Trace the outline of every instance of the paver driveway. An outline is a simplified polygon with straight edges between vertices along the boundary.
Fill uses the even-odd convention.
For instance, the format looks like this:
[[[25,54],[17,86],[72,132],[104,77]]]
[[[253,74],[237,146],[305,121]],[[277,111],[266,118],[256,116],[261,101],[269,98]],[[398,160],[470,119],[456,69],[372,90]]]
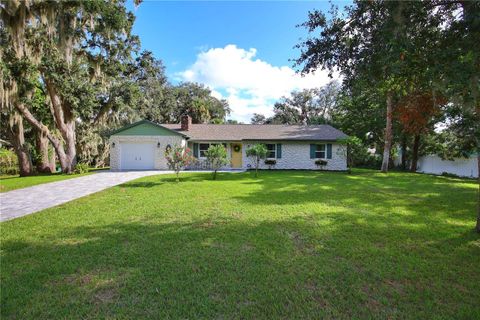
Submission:
[[[102,190],[123,183],[139,178],[151,175],[173,173],[169,171],[140,171],[118,172],[110,172],[101,172],[86,176],[49,183],[43,184],[21,189],[14,190],[0,194],[0,221],[5,221],[40,211]]]

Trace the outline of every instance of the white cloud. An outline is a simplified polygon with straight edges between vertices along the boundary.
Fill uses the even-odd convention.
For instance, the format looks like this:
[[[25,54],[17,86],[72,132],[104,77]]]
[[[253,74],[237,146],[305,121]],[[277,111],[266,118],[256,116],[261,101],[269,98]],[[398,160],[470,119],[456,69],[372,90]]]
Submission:
[[[199,53],[194,64],[176,76],[181,80],[204,83],[212,89],[214,96],[224,98],[228,101],[232,111],[231,118],[248,123],[253,113],[260,113],[271,116],[273,108],[273,103],[282,96],[288,96],[292,90],[321,87],[330,81],[326,71],[319,71],[314,74],[310,74],[303,77],[287,66],[278,67],[256,58],[257,49],[253,48],[246,50],[233,45],[228,45],[223,48],[213,48]]]

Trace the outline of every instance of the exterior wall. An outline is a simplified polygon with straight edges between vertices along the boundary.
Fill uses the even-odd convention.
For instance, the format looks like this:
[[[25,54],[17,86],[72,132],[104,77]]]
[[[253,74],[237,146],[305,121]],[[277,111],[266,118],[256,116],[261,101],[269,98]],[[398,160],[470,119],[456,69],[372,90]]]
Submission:
[[[315,159],[310,159],[310,142],[276,142],[260,141],[258,142],[243,142],[242,150],[243,156],[243,168],[246,169],[255,167],[254,161],[246,156],[246,150],[252,145],[256,143],[282,143],[282,156],[280,159],[276,159],[277,163],[272,169],[295,169],[318,170],[320,169],[315,164]],[[332,143],[332,159],[326,159],[327,165],[321,169],[326,170],[342,171],[347,170],[347,162],[345,156],[339,151],[340,147],[338,144]],[[270,167],[264,164],[264,161],[260,161],[260,169],[267,169]]]
[[[110,145],[115,142],[115,147],[110,147],[110,164],[111,170],[116,171],[120,170],[121,160],[121,143],[133,143],[137,142],[157,144],[160,143],[160,148],[156,148],[155,155],[155,163],[154,168],[160,170],[169,170],[164,156],[166,146],[170,144],[172,147],[176,144],[181,146],[185,146],[186,140],[182,136],[178,135],[170,135],[150,136],[144,135],[134,136],[112,135],[110,138]]]
[[[243,169],[255,168],[252,160],[246,156],[246,150],[252,145],[256,143],[282,143],[282,156],[277,162],[273,169],[293,169],[316,170],[320,169],[315,164],[315,159],[310,159],[310,142],[274,142],[263,141],[259,142],[234,142],[241,145],[242,153]],[[112,135],[110,138],[110,145],[115,142],[115,147],[110,149],[110,166],[113,171],[120,170],[121,161],[120,157],[122,143],[133,143],[138,142],[155,144],[160,143],[160,148],[156,148],[155,161],[155,169],[162,170],[169,170],[164,155],[166,146],[170,144],[172,146],[176,144],[183,146],[187,145],[193,151],[193,141],[186,141],[183,137],[176,135],[154,136],[132,136]],[[347,169],[346,157],[340,151],[340,146],[332,142],[332,159],[325,159],[328,164],[321,170],[331,170],[342,171]],[[226,142],[227,146],[227,154],[230,163],[232,150],[232,142]],[[259,167],[262,169],[270,169],[262,160]],[[221,141],[216,142],[210,141],[204,143],[226,143]],[[232,168],[229,163],[224,169]],[[195,141],[195,143],[203,143],[202,141]]]
[[[467,159],[462,158],[458,158],[453,161],[443,160],[439,157],[435,155],[428,155],[420,158],[418,162],[418,167],[417,172],[427,173],[434,174],[441,174],[444,172],[464,177],[478,177],[477,157],[473,156]]]
[[[225,166],[221,168],[224,169],[230,169],[231,167],[231,157],[232,147],[231,142],[213,141],[188,141],[188,148],[190,148],[193,155],[193,143],[199,143],[197,144],[204,143],[210,143],[212,144],[217,143],[219,144],[226,143],[227,147],[227,155],[228,161],[229,163]],[[200,161],[205,161],[205,159],[197,159]]]

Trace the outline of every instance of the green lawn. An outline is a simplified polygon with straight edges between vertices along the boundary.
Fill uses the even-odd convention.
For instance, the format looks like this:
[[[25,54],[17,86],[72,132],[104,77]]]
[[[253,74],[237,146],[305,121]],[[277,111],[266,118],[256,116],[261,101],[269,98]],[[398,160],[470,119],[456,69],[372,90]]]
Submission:
[[[385,319],[480,319],[480,237],[473,232],[478,186],[475,181],[406,173],[383,174],[359,169],[354,174],[307,172],[262,172],[257,180],[252,173],[221,173],[218,181],[211,181],[209,174],[196,173],[184,174],[182,183],[175,183],[172,176],[154,176],[137,180],[43,212],[1,224],[1,319],[93,318],[210,319],[372,318]]]
[[[90,172],[83,174],[64,174],[60,173],[50,174],[43,174],[32,176],[25,177],[21,177],[17,175],[8,175],[0,176],[0,192],[5,192],[13,190],[32,186],[40,184],[52,182],[74,178],[90,174],[94,171],[102,170],[104,169],[91,169]]]

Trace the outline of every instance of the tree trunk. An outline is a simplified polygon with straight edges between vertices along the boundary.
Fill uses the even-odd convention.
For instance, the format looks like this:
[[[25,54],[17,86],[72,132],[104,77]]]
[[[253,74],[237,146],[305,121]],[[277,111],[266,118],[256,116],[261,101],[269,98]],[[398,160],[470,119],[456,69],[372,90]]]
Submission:
[[[36,144],[37,152],[39,157],[37,161],[36,167],[38,172],[47,173],[53,173],[55,170],[55,162],[52,163],[52,158],[49,154],[49,142],[45,132],[37,132],[36,137]]]
[[[401,160],[401,166],[402,170],[406,170],[407,166],[407,136],[405,135],[403,135],[402,140],[401,153],[402,151]]]
[[[18,160],[19,169],[19,173],[21,177],[32,175],[32,167],[29,155],[27,152],[25,152],[23,148],[19,148],[14,145],[15,152],[17,156]]]
[[[393,102],[393,93],[388,91],[386,100],[387,108],[386,118],[385,137],[385,143],[384,147],[382,164],[381,168],[381,172],[387,173],[388,171],[390,155],[390,152],[392,144],[392,124]]]
[[[72,172],[70,171],[66,171],[69,165],[65,151],[62,142],[51,134],[48,128],[35,118],[31,113],[25,106],[24,104],[20,103],[16,103],[15,106],[18,111],[20,111],[24,118],[35,128],[40,131],[44,133],[53,146],[58,157],[63,172]]]
[[[25,144],[24,132],[23,119],[18,113],[14,113],[11,118],[9,122],[9,134],[11,142],[18,159],[19,170],[20,176],[27,176],[33,173],[31,161],[27,146]]]
[[[479,188],[478,192],[477,211],[477,215],[476,230],[479,234],[480,232],[480,152],[478,153],[477,154],[477,167],[479,176],[478,178],[478,182]]]
[[[471,98],[473,98],[474,107],[477,120],[475,126],[475,136],[476,144],[478,176],[479,191],[477,199],[477,212],[476,231],[480,234],[480,139],[478,138],[478,134],[480,130],[480,93],[478,89],[479,77],[477,72],[473,72],[470,77],[471,86]],[[472,30],[471,35],[476,34],[474,32],[479,30],[478,25],[478,18],[477,20],[478,13],[477,9],[478,7],[476,1],[462,1],[461,4],[463,8],[463,17]],[[478,55],[477,57],[475,66],[478,66]],[[465,101],[470,97],[466,97]]]
[[[414,137],[414,141],[412,153],[412,160],[410,170],[412,172],[416,172],[417,168],[418,156],[419,147],[420,143],[420,135],[418,134],[417,133]]]
[[[76,163],[76,147],[75,124],[75,119],[70,107],[63,101],[57,93],[55,86],[52,81],[44,78],[46,87],[49,94],[52,105],[52,111],[56,126],[58,129],[63,139],[65,146],[65,151],[62,153],[57,153],[62,169],[63,173],[72,173]]]
[[[62,136],[63,142],[51,134],[47,127],[40,121],[35,118],[24,104],[18,101],[14,103],[15,107],[31,125],[45,135],[52,144],[57,154],[63,171],[67,173],[72,172],[75,165],[76,158],[75,139],[75,118],[69,107],[61,101],[53,83],[49,81],[42,75],[45,84],[52,103],[51,110],[55,120],[55,124]],[[25,41],[25,25],[29,19],[26,19],[27,5],[22,2],[17,3],[12,1],[6,3],[13,3],[10,11],[13,20],[20,23],[8,25],[13,36],[13,46],[15,50],[15,56],[20,60],[30,55],[29,48]],[[59,48],[63,53],[68,66],[70,66],[72,62],[74,44],[72,35],[62,29],[74,20],[75,16],[70,15],[65,17],[61,22],[59,36],[60,34]],[[33,93],[29,91],[29,96]],[[65,147],[62,145],[64,141]]]
[[[475,85],[479,83],[479,79],[477,75],[472,77],[473,88],[472,93],[474,98],[476,119],[477,118],[475,130],[477,159],[477,168],[478,178],[477,178],[479,189],[477,203],[477,214],[476,231],[480,234],[480,139],[478,134],[480,130],[480,104],[478,86]]]
[[[347,165],[347,171],[348,173],[351,165],[350,156],[350,148],[348,144],[345,146],[346,150],[345,153]]]
[[[66,163],[62,171],[66,173],[71,173],[74,171],[76,163],[76,148],[75,121],[71,119],[67,124],[66,122],[67,131],[62,137],[64,138],[66,149]]]

